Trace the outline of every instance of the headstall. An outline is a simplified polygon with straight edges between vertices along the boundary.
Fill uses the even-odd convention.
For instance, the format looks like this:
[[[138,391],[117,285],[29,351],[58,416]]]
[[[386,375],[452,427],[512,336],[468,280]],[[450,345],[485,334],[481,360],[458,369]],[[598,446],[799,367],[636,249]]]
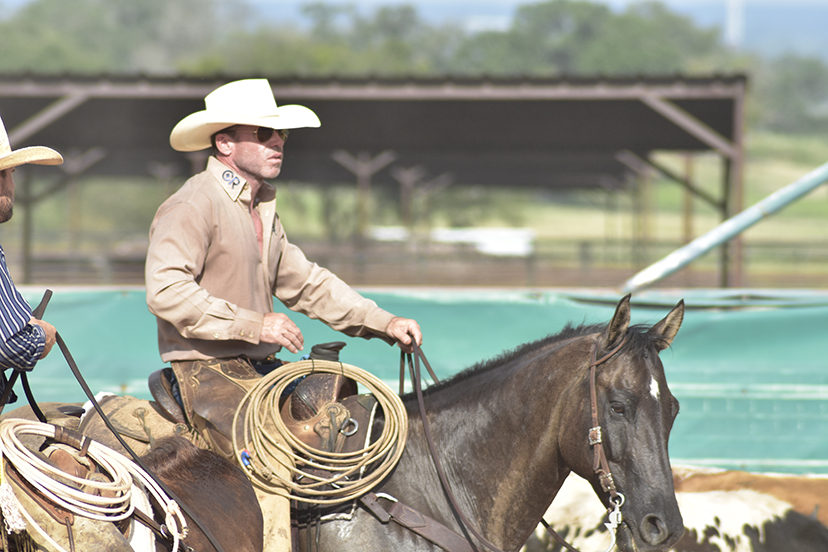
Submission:
[[[589,366],[590,402],[592,425],[588,433],[588,444],[593,447],[593,470],[598,476],[602,490],[610,494],[610,501],[614,507],[611,511],[608,509],[609,522],[604,524],[611,536],[611,542],[608,548],[601,552],[609,552],[614,548],[616,541],[615,530],[624,521],[620,509],[625,500],[624,495],[618,492],[604,451],[602,429],[599,422],[596,387],[596,368],[614,356],[625,344],[627,340],[626,335],[617,346],[601,358],[596,360],[598,349],[597,344],[593,351],[592,360]],[[579,552],[570,545],[542,518],[541,522],[547,530],[559,544],[571,552]]]

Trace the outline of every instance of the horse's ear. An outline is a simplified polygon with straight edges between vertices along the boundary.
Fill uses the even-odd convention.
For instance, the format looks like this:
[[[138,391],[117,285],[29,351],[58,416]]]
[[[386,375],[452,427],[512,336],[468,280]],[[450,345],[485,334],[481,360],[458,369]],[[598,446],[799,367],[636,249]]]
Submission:
[[[685,305],[683,299],[670,311],[666,317],[656,324],[647,333],[655,338],[654,341],[656,348],[660,351],[669,347],[678,332],[683,320]]]
[[[630,314],[630,299],[631,295],[628,294],[619,301],[614,315],[607,327],[604,336],[604,347],[609,348],[618,342],[626,334],[630,324],[631,315]]]

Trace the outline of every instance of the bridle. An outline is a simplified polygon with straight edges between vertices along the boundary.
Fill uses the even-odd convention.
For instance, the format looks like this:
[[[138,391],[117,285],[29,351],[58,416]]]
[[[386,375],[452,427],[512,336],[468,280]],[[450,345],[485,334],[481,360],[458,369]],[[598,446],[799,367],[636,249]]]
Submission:
[[[588,433],[588,441],[593,450],[593,471],[598,477],[602,490],[610,495],[610,501],[615,507],[608,510],[609,523],[604,523],[610,533],[612,540],[609,546],[604,552],[610,552],[616,544],[615,530],[624,521],[620,509],[625,500],[624,494],[618,493],[603,446],[602,429],[599,422],[596,386],[596,368],[610,359],[625,345],[627,338],[626,334],[618,345],[599,359],[596,359],[599,346],[596,344],[589,367],[590,403],[592,425]],[[439,478],[451,506],[458,518],[472,550],[477,550],[470,538],[470,534],[475,537],[487,548],[495,552],[502,552],[499,548],[483,537],[462,513],[450,488],[432,439],[426,414],[420,381],[419,359],[422,359],[434,382],[438,381],[425,356],[412,338],[413,355],[408,355],[408,362],[422,420],[425,437]],[[580,552],[570,545],[541,518],[541,522],[556,541],[571,552]],[[400,374],[400,386],[402,390],[406,354],[402,353],[401,357]],[[441,546],[449,551],[454,549]]]
[[[624,497],[617,491],[604,450],[602,436],[602,429],[599,422],[598,415],[596,387],[596,368],[613,356],[621,349],[628,339],[625,335],[620,344],[600,359],[596,360],[597,348],[593,351],[593,360],[589,367],[590,371],[590,395],[592,426],[589,431],[589,443],[593,448],[593,471],[598,477],[603,491],[609,493],[613,504],[620,497],[623,504]]]
[[[592,361],[589,366],[590,402],[592,425],[588,432],[588,441],[593,450],[593,471],[598,477],[602,490],[610,495],[610,502],[614,505],[614,509],[608,509],[609,522],[605,524],[610,534],[612,540],[608,548],[604,552],[608,552],[614,548],[616,540],[615,530],[624,521],[620,508],[625,502],[624,494],[618,493],[603,446],[603,432],[599,422],[596,386],[596,371],[597,367],[610,359],[624,346],[627,340],[626,334],[618,345],[599,359],[596,359],[598,350],[597,343],[592,355]],[[568,544],[542,517],[541,522],[553,538],[570,552],[579,552],[575,548]]]

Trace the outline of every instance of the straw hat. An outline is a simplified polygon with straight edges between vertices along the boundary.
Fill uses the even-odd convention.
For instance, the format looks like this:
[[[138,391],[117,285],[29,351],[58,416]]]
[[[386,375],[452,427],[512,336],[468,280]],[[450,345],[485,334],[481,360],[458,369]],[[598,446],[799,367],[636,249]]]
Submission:
[[[26,164],[57,165],[63,163],[63,158],[60,153],[50,148],[42,146],[36,146],[26,147],[13,151],[11,148],[8,136],[4,125],[0,117],[0,170],[4,170]]]
[[[265,79],[247,79],[228,83],[218,88],[205,97],[206,109],[187,116],[176,125],[170,134],[170,144],[175,150],[187,152],[201,150],[211,147],[211,136],[222,129],[238,124],[269,127],[276,129],[290,129],[320,126],[320,121],[313,111],[306,107],[298,105],[288,105],[277,107],[269,82]]]

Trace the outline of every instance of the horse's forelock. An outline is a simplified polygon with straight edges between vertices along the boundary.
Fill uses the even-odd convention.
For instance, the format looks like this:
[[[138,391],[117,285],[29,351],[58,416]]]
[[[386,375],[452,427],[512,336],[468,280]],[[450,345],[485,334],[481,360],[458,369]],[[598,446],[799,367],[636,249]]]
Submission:
[[[634,355],[638,356],[644,354],[654,347],[659,351],[664,349],[668,346],[661,337],[647,333],[652,326],[643,324],[639,324],[630,327],[627,334],[627,344],[625,348]]]

